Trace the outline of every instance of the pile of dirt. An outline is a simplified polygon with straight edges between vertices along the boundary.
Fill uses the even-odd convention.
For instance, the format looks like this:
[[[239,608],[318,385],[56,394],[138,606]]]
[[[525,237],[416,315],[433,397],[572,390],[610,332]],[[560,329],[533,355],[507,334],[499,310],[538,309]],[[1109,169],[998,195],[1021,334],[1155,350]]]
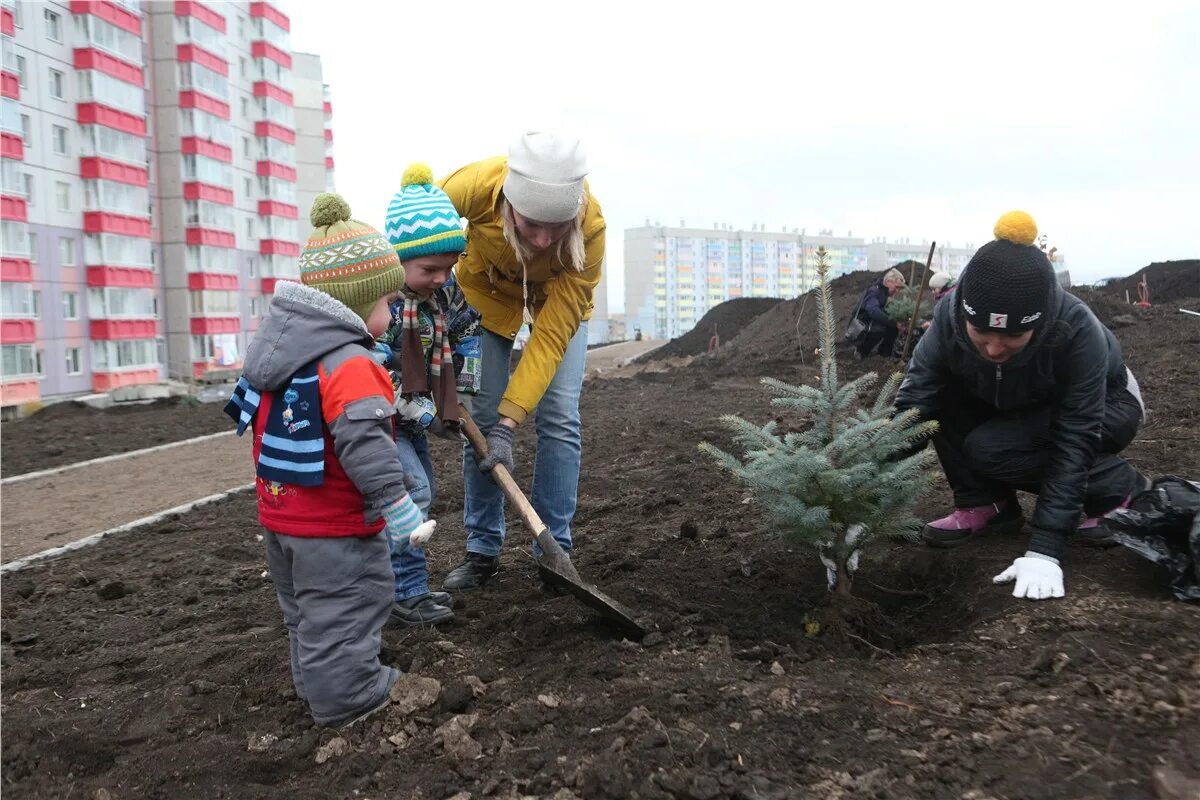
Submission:
[[[1138,286],[1144,276],[1149,289],[1149,299],[1152,304],[1174,302],[1182,299],[1200,297],[1200,260],[1192,259],[1153,263],[1127,277],[1111,281],[1098,289],[1099,293],[1125,302],[1127,291],[1130,301],[1135,302],[1139,299]]]
[[[783,302],[780,298],[736,298],[724,302],[710,309],[693,329],[639,359],[649,361],[696,355],[707,352],[711,337],[716,333],[722,342],[727,342],[738,336],[754,320]]]
[[[0,459],[0,475],[7,477],[69,464],[98,457],[136,450],[232,429],[232,421],[222,411],[224,403],[191,404],[177,397],[143,404],[124,404],[102,409],[71,401],[49,405],[30,417],[5,423],[0,428],[0,440],[3,450]]]

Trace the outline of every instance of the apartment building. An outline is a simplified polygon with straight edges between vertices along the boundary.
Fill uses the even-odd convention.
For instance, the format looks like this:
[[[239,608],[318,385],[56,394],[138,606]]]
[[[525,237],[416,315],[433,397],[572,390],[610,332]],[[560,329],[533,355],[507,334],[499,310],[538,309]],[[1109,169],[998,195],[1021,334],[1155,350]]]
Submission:
[[[296,144],[298,135],[289,18],[273,3],[109,0],[21,2],[3,1],[3,91],[0,130],[3,141],[3,247],[0,406],[8,407],[40,399],[100,392],[172,378],[215,379],[235,373],[279,279],[297,276],[296,258],[308,227],[299,225],[301,185]],[[303,178],[320,190],[332,182],[331,162]],[[322,96],[321,137],[331,136]]]

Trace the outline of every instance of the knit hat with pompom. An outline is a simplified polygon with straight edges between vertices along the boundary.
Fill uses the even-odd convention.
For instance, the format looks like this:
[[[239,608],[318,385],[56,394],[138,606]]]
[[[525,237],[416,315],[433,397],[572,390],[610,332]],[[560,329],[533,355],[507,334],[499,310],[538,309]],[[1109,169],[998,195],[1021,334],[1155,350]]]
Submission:
[[[301,252],[299,265],[301,282],[332,296],[353,310],[365,322],[379,299],[401,289],[404,283],[404,270],[397,255],[389,243],[377,230],[366,224],[352,219],[350,208],[344,199],[337,194],[325,193],[315,199],[309,216],[314,231]]]
[[[385,234],[402,261],[425,255],[461,253],[467,245],[459,213],[445,192],[433,183],[431,168],[420,162],[409,165],[402,177],[402,185],[389,204],[385,220]]]
[[[1001,216],[993,228],[996,239],[980,248],[963,271],[958,290],[964,316],[973,327],[982,331],[1007,333],[1016,335],[1038,328],[1047,318],[1056,280],[1053,268],[1046,256],[1034,243],[1037,236],[1037,225],[1030,215],[1022,211],[1011,211]]]

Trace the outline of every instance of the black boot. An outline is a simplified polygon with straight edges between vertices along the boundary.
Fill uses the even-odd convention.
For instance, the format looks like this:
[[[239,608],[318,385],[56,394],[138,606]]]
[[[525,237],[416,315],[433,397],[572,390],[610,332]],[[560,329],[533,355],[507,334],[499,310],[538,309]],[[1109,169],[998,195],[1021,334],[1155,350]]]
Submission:
[[[488,556],[468,551],[465,562],[457,567],[448,574],[442,585],[443,590],[451,593],[468,591],[479,589],[489,579],[498,573],[499,563],[499,556]]]
[[[432,592],[403,600],[394,602],[390,614],[390,619],[394,622],[410,627],[431,626],[451,622],[454,618],[454,613],[450,608],[435,602]]]

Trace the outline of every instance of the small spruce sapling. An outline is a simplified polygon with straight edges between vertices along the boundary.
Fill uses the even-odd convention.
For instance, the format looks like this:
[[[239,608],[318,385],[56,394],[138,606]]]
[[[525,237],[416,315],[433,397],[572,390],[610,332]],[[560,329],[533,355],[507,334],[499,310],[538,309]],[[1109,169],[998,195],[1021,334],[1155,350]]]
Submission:
[[[919,496],[935,477],[930,467],[936,456],[930,449],[915,446],[937,428],[934,421],[921,422],[913,410],[893,414],[892,402],[902,377],[898,372],[884,385],[872,406],[858,407],[857,397],[876,382],[876,374],[868,373],[843,385],[839,381],[827,251],[818,250],[819,302],[818,306],[821,367],[819,386],[794,385],[769,377],[761,382],[776,393],[772,406],[799,409],[812,421],[808,429],[781,433],[775,421],[760,427],[733,414],[721,417],[745,452],[741,459],[706,442],[699,447],[749,487],[775,527],[792,540],[815,548],[827,570],[828,587],[843,599],[849,596],[860,558],[890,537],[914,537],[921,523],[912,515]]]

